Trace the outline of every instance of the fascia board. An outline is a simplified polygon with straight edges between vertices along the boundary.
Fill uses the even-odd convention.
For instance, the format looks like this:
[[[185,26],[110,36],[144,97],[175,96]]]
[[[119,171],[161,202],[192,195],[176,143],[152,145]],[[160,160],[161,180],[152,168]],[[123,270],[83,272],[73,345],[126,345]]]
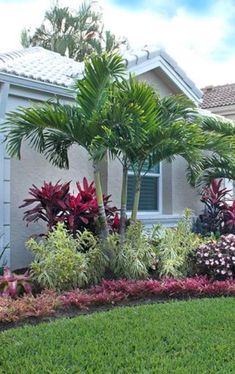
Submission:
[[[63,87],[43,82],[32,80],[28,78],[22,77],[20,77],[6,73],[4,73],[0,72],[0,81],[6,82],[10,84],[16,85],[21,87],[28,88],[39,91],[50,93],[56,95],[67,97],[74,97],[74,90],[66,87]]]

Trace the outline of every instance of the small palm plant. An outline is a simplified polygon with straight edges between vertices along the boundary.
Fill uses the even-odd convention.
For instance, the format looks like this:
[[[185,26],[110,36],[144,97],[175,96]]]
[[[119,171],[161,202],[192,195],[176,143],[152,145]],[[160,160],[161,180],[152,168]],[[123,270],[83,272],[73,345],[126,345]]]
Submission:
[[[121,57],[115,53],[109,54],[105,53],[99,56],[95,55],[85,64],[84,79],[80,80],[76,82],[76,92],[75,105],[71,106],[57,102],[49,102],[37,104],[27,108],[21,107],[7,114],[5,126],[2,127],[6,135],[6,140],[8,155],[20,158],[22,142],[24,140],[28,141],[31,147],[42,154],[54,165],[61,168],[69,168],[69,163],[68,150],[74,143],[86,149],[93,163],[95,184],[97,201],[99,209],[99,214],[101,233],[101,237],[105,240],[108,234],[108,229],[103,200],[103,195],[101,185],[99,167],[99,161],[106,154],[106,149],[101,142],[98,148],[92,145],[98,138],[101,139],[105,133],[104,127],[111,104],[111,88],[114,82],[122,78],[125,72],[125,65]]]

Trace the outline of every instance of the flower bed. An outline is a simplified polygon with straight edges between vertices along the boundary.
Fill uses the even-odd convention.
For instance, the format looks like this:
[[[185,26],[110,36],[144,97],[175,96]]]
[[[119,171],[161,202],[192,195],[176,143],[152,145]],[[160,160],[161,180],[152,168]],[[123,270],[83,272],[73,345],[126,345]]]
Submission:
[[[26,295],[20,298],[14,299],[7,297],[0,297],[0,323],[3,324],[24,320],[32,317],[41,318],[39,317],[51,316],[57,312],[64,313],[70,308],[75,308],[79,310],[88,310],[91,308],[99,309],[100,306],[113,304],[117,305],[122,301],[128,302],[134,300],[138,302],[146,298],[156,300],[165,300],[177,298],[202,297],[229,296],[235,296],[235,280],[219,281],[210,281],[204,277],[197,277],[179,280],[175,279],[167,279],[161,282],[154,280],[139,281],[121,280],[103,280],[100,285],[83,291],[79,289],[60,294],[47,290],[38,296]]]

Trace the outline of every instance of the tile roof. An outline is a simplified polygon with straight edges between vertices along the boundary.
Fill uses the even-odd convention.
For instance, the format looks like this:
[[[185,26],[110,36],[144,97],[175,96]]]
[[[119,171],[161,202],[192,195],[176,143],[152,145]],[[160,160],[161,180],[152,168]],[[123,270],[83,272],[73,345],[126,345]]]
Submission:
[[[226,106],[235,104],[235,84],[225,84],[227,85],[213,86],[208,86],[202,89],[203,93],[203,100],[201,104],[201,108],[213,108],[222,106]]]
[[[55,52],[47,50],[41,47],[30,47],[32,48],[23,49],[19,51],[0,54],[0,72],[37,81],[43,82],[58,86],[68,87],[72,86],[75,78],[78,79],[83,76],[84,62],[77,62],[67,57],[62,56]],[[123,57],[126,62],[129,71],[137,71],[143,64],[156,60],[160,60],[174,71],[184,82],[187,86],[194,94],[198,100],[202,97],[202,93],[186,75],[182,69],[177,64],[164,50],[154,47],[147,47],[143,49],[133,50],[129,50],[123,53]],[[147,70],[150,70],[154,67],[152,67]]]

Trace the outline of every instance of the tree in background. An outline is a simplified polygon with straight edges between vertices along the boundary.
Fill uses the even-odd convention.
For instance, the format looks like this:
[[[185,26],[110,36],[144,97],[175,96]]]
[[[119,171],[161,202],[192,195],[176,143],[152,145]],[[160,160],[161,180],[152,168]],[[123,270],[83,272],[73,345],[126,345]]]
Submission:
[[[21,34],[21,45],[26,48],[32,46],[40,46],[44,48],[67,56],[77,61],[83,61],[85,57],[90,55],[95,52],[100,53],[103,51],[111,52],[110,51],[118,50],[121,46],[127,48],[127,38],[117,39],[111,31],[105,30],[102,18],[102,13],[98,11],[94,1],[84,2],[80,5],[77,11],[73,11],[66,7],[60,6],[58,2],[48,11],[46,11],[42,24],[31,35],[30,30],[24,29]]]

